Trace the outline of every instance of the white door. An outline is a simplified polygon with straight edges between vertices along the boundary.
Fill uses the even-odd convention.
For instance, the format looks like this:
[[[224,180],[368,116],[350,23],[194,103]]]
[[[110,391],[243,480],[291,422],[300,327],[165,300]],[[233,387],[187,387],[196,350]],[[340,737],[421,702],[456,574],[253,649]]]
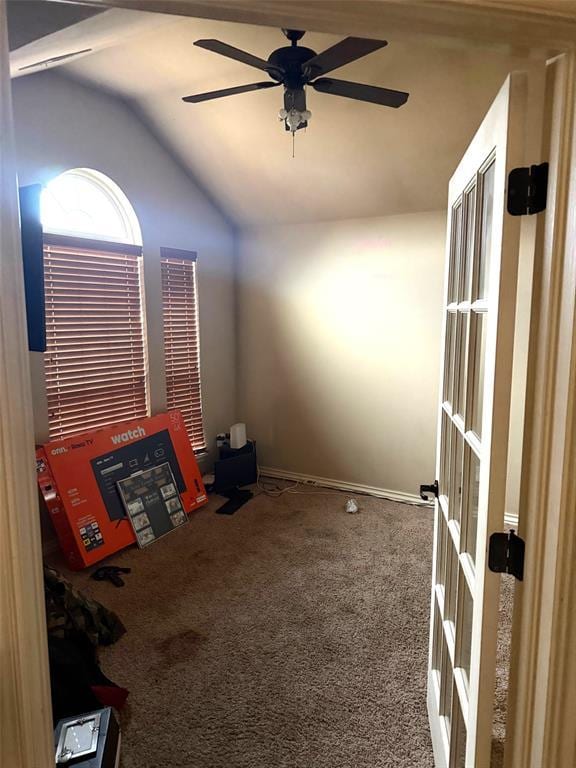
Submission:
[[[431,633],[428,688],[428,709],[437,768],[445,767],[488,768],[490,763],[499,587],[500,576],[487,569],[487,546],[490,533],[504,530],[504,511],[520,219],[506,212],[507,173],[514,167],[526,165],[524,151],[527,101],[527,75],[514,72],[505,82],[453,176],[449,186],[447,260],[444,307],[444,363],[438,427],[437,473],[440,493],[436,503],[431,610]]]

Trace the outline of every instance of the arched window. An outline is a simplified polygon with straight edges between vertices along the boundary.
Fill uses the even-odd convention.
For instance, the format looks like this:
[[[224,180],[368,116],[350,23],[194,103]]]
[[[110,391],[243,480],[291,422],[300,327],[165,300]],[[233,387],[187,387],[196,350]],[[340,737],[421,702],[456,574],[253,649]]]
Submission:
[[[46,317],[46,341],[45,370],[50,439],[58,439],[118,422],[148,415],[147,377],[142,292],[142,256],[140,226],[130,202],[114,182],[98,171],[83,168],[66,171],[48,184],[42,192],[41,213],[44,235],[44,274]]]
[[[66,171],[47,184],[42,193],[41,206],[42,223],[45,231],[65,235],[138,245],[142,245],[142,239],[137,217],[128,199],[117,184],[105,175],[95,170],[83,168]]]

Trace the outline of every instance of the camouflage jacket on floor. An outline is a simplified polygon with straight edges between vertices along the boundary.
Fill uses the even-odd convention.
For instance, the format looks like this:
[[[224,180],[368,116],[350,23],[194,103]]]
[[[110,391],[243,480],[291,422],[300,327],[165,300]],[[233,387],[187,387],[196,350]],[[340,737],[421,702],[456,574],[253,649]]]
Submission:
[[[53,568],[44,565],[44,577],[47,623],[49,635],[65,638],[71,634],[80,632],[84,634],[94,646],[103,645],[109,645],[117,641],[126,631],[124,626],[116,614],[106,608],[100,603],[85,596]]]

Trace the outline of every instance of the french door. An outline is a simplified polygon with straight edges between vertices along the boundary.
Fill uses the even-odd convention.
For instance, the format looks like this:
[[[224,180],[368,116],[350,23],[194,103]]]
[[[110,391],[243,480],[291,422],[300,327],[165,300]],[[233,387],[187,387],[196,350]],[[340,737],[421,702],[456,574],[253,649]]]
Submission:
[[[487,569],[487,542],[492,531],[503,531],[520,221],[506,212],[506,182],[511,168],[524,165],[524,146],[526,118],[527,75],[513,72],[505,82],[453,176],[449,185],[447,260],[444,303],[443,372],[438,425],[437,471],[439,489],[436,503],[431,608],[431,630],[428,689],[428,709],[437,768],[489,768],[490,760],[500,576]]]

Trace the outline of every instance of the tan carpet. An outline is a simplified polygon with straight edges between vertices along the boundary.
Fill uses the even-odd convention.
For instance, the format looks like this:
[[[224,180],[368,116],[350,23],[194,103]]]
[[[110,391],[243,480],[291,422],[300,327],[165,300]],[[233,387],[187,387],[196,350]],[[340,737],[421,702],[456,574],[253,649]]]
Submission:
[[[223,500],[216,497],[184,527],[143,551],[132,547],[109,562],[133,568],[123,589],[88,580],[86,572],[73,577],[79,587],[119,613],[129,630],[126,636],[102,654],[102,668],[114,681],[131,689],[129,705],[123,714],[123,768],[384,768],[425,768],[433,765],[426,710],[426,676],[433,511],[360,496],[361,514],[351,516],[344,511],[345,495],[285,495],[277,499],[260,495],[230,518],[212,512]]]
[[[501,579],[499,607],[499,620],[497,642],[496,671],[494,703],[494,709],[491,768],[501,768],[504,764],[504,751],[506,735],[507,715],[507,699],[509,676],[512,624],[514,602],[515,580],[511,575],[503,575]]]

